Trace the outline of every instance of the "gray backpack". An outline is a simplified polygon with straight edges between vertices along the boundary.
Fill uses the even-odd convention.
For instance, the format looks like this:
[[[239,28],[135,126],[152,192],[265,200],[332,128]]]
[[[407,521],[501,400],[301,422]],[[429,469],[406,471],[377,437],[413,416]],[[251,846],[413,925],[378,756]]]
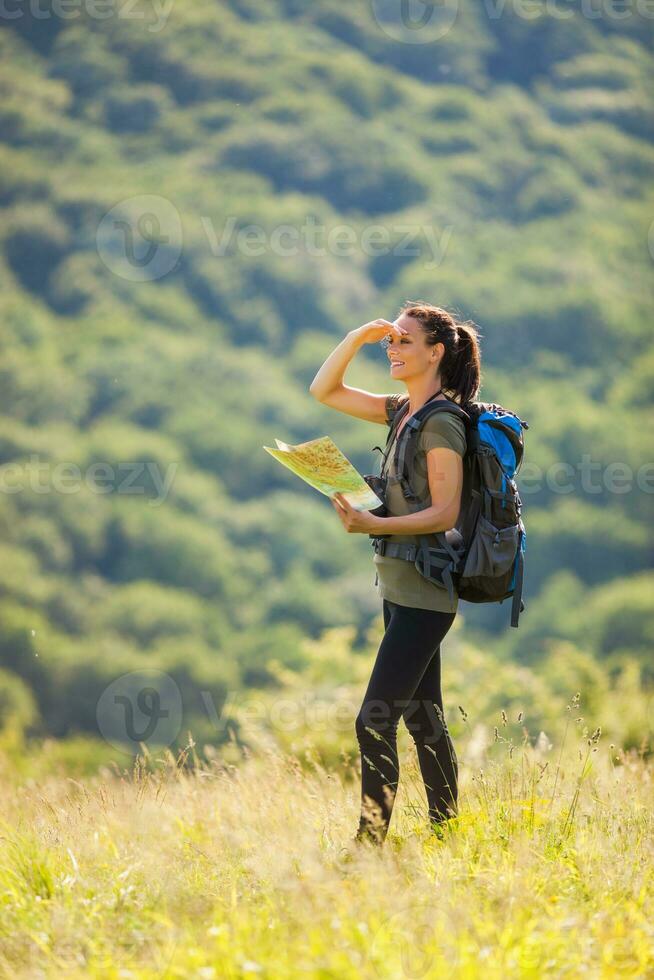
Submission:
[[[394,459],[396,472],[410,510],[419,511],[431,505],[428,489],[420,496],[411,485],[418,435],[426,419],[436,412],[448,411],[462,419],[466,428],[467,447],[463,462],[464,474],[460,512],[456,527],[447,531],[418,536],[418,544],[394,543],[392,535],[369,535],[376,553],[412,561],[424,578],[447,589],[452,600],[455,587],[460,599],[471,602],[501,602],[512,596],[511,626],[517,627],[519,615],[525,608],[522,596],[526,543],[526,531],[521,517],[522,503],[514,477],[524,457],[523,429],[530,427],[513,413],[494,403],[469,403],[463,408],[449,399],[433,402],[427,401],[407,422],[397,440]],[[385,451],[376,446],[384,455],[380,475],[364,477],[383,502],[386,494],[388,451],[399,423],[409,409],[408,399],[389,414],[390,428]],[[386,504],[372,512],[386,517]]]

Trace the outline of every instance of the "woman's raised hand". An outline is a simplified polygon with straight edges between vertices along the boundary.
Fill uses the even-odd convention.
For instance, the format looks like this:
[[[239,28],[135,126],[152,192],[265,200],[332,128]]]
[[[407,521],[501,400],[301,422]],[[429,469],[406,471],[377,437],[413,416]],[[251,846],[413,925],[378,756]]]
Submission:
[[[405,328],[397,326],[393,323],[384,319],[379,318],[361,326],[354,331],[361,339],[365,343],[374,343],[378,342],[388,335],[392,335],[393,339],[398,339],[403,335],[408,335],[408,331]]]

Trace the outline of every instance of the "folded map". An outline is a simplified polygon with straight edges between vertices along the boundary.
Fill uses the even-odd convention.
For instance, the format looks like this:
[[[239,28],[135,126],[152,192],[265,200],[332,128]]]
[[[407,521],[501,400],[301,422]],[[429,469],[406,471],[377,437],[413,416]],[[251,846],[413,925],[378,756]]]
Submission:
[[[383,503],[328,435],[297,445],[289,445],[275,438],[278,449],[262,446],[266,451],[308,484],[327,496],[331,496],[336,492],[340,492],[356,511],[372,510]]]

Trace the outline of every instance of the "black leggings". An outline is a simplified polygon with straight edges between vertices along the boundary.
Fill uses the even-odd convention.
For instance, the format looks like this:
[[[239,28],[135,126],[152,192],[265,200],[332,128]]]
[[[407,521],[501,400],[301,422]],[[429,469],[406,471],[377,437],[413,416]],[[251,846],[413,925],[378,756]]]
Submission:
[[[444,717],[441,687],[441,642],[451,627],[456,614],[403,606],[383,599],[383,610],[385,630],[362,705],[355,723],[356,733],[361,753],[361,816],[357,837],[383,842],[387,833],[399,779],[399,764],[396,741],[399,721],[402,716],[415,742],[422,776],[426,789],[430,821],[439,823],[457,814],[457,791],[458,767],[455,752]]]

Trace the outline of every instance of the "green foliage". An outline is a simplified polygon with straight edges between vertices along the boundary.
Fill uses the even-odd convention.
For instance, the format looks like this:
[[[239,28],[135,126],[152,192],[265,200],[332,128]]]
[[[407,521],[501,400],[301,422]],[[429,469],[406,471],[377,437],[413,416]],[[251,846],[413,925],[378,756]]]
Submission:
[[[262,450],[277,437],[296,444],[329,433],[362,473],[373,472],[387,429],[361,423],[315,402],[307,386],[345,332],[374,317],[392,318],[407,298],[439,302],[480,324],[484,365],[482,399],[503,403],[529,422],[526,462],[537,467],[535,490],[523,471],[527,545],[526,610],[518,631],[507,630],[508,604],[486,610],[461,604],[466,628],[502,661],[501,686],[520,688],[511,672],[516,661],[563,675],[566,655],[592,688],[625,664],[646,670],[653,637],[648,568],[651,552],[652,494],[635,476],[652,455],[645,418],[652,400],[651,291],[654,150],[650,99],[652,22],[632,6],[630,17],[586,16],[578,3],[562,18],[536,3],[525,18],[511,5],[437,4],[452,25],[429,45],[398,41],[397,5],[287,0],[201,0],[171,6],[165,25],[130,17],[40,17],[26,8],[0,32],[0,207],[0,478],[0,659],[3,712],[40,733],[94,733],[96,701],[115,674],[157,665],[176,679],[198,738],[215,735],[199,694],[204,684],[216,701],[245,686],[274,688],[285,669],[302,674],[325,629],[369,631],[379,615],[368,536],[346,535],[329,502],[298,482]],[[124,244],[120,228],[141,218],[143,195],[164,199],[179,217],[182,248],[168,274],[150,281],[126,276],[111,263]],[[350,368],[347,383],[379,393],[392,390],[382,351],[368,347]],[[628,493],[606,485],[613,465],[628,465],[634,477]],[[578,470],[585,455],[597,466],[597,490],[584,487]],[[570,493],[556,485],[561,463],[573,469]],[[172,255],[176,241],[160,226],[153,238]],[[104,249],[98,226],[111,210],[114,221]],[[496,710],[502,692],[494,687],[482,710]],[[365,248],[366,236],[382,233],[386,247]],[[530,678],[535,701],[545,691]]]
[[[336,210],[347,211],[354,210],[373,215],[401,209],[425,200],[426,188],[411,160],[397,160],[390,136],[362,135],[353,121],[343,120],[337,131],[318,122],[301,128],[269,123],[233,134],[227,142],[221,156],[222,165],[240,170],[253,170],[268,178],[277,192],[293,190],[323,196]],[[375,158],[375,168],[371,172],[369,160]]]
[[[591,644],[605,658],[612,657],[615,662],[620,660],[618,656],[627,653],[643,661],[646,669],[646,678],[651,682],[654,678],[651,659],[654,636],[651,612],[651,601],[654,578],[651,573],[642,573],[627,579],[617,579],[594,591],[591,597],[588,611],[591,624],[589,632]]]
[[[37,708],[32,693],[27,685],[16,676],[7,671],[0,669],[0,741],[9,736],[22,736],[26,729],[37,720]]]

